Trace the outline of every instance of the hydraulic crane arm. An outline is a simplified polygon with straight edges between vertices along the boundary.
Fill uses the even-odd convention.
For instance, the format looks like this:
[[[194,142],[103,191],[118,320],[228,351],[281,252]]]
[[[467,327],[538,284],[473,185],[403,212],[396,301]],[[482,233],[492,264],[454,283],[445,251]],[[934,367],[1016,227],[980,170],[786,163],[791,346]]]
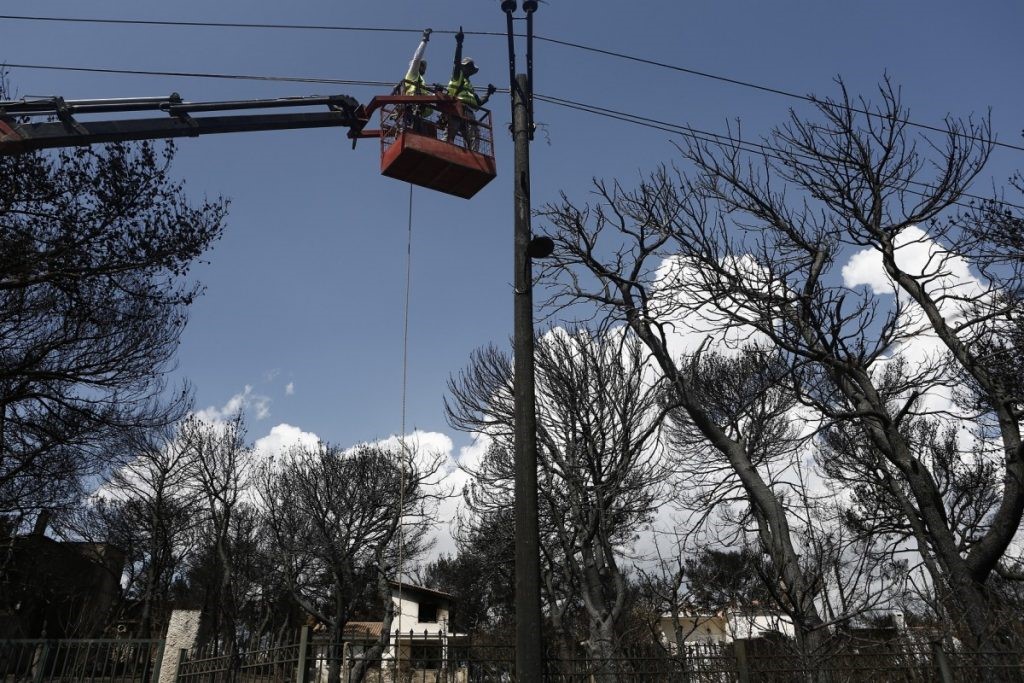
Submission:
[[[441,91],[427,94],[375,96],[365,107],[347,95],[295,97],[241,101],[185,102],[176,92],[169,97],[75,100],[52,97],[0,102],[0,157],[50,148],[85,146],[102,143],[186,137],[223,133],[333,127],[345,127],[354,147],[359,138],[378,138],[381,142],[381,174],[462,198],[470,198],[496,176],[490,114],[486,109],[466,110],[458,100]],[[367,129],[367,124],[374,113],[380,118],[379,129]],[[147,117],[144,112],[153,112],[159,116]],[[317,106],[321,111],[302,111]]]
[[[0,102],[0,155],[9,155],[49,148],[93,145],[97,143],[198,136],[207,134],[329,127],[349,128],[348,138],[367,137],[363,130],[369,119],[367,111],[354,99],[345,95],[278,98],[274,99],[191,103],[185,102],[175,93],[169,97],[81,100],[64,100],[60,97]],[[125,118],[101,120],[76,119],[79,114],[107,114],[145,111],[159,111],[166,115],[156,118]],[[290,111],[282,113],[228,113],[209,115],[210,112],[236,112],[248,110],[291,109],[318,106],[327,109],[317,112]]]

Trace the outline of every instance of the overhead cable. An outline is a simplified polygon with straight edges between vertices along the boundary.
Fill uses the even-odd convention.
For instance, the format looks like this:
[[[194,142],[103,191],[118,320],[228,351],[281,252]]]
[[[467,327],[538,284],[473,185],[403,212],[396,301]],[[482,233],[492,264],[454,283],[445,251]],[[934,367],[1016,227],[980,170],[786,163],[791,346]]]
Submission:
[[[644,127],[684,136],[702,142],[732,147],[748,153],[755,154],[779,161],[785,161],[793,157],[810,161],[815,159],[812,155],[780,149],[762,143],[740,140],[730,136],[694,128],[688,125],[676,124],[638,115],[557,97],[536,94],[535,99],[547,103],[629,123]],[[961,196],[983,202],[995,203],[1024,211],[1024,206],[1003,200],[972,194],[964,192]],[[908,180],[908,184],[928,189],[931,185],[923,182]],[[923,197],[929,196],[922,192],[907,190],[912,194]],[[954,202],[960,206],[975,208],[960,202]]]
[[[813,95],[807,95],[688,68],[634,56],[623,53],[552,38],[542,38],[538,36],[538,40],[586,51],[680,72],[778,95],[811,103],[817,105],[826,104],[870,117],[893,121],[906,125],[943,134],[952,134],[958,137],[1018,151],[1024,151],[1024,146],[1020,146],[987,139],[965,133],[950,131],[943,128],[906,119],[892,117],[873,111],[819,98]]]
[[[638,115],[556,97],[535,94],[535,99],[547,103],[674,134],[687,136],[701,141],[731,145],[745,151],[782,161],[782,151],[764,144],[746,141],[738,141],[728,136]],[[304,83],[375,87],[392,87],[393,82],[303,77],[186,72],[116,69],[20,64],[2,64],[0,70],[7,68],[37,69],[151,76],[160,76]],[[1006,201],[964,193],[965,197],[986,202],[994,202],[1024,211],[1024,206]],[[790,155],[810,159],[810,156],[786,152]],[[913,184],[927,188],[926,183],[909,181]],[[499,92],[508,92],[508,89],[498,89]],[[910,191],[920,196],[924,194]]]
[[[307,24],[185,21],[121,19],[106,19],[69,17],[11,15],[0,15],[0,20],[11,20],[126,25],[263,29],[405,33],[421,33],[422,29],[405,28]],[[826,101],[813,95],[808,95],[690,68],[575,42],[535,35],[535,40],[674,71],[803,101],[818,105]],[[953,132],[956,136],[993,145],[1002,148],[1024,151],[1024,146],[990,140],[960,132]],[[892,119],[881,113],[833,102],[828,104],[874,118]],[[899,123],[929,131],[950,134],[947,129],[906,119],[896,119]],[[464,31],[466,35],[505,36],[502,32]],[[453,30],[435,30],[439,34],[455,34]]]
[[[21,20],[45,22],[156,26],[255,29],[269,29],[368,32],[397,33],[408,33],[421,34],[423,30],[410,28],[304,24],[196,21],[120,19],[40,16],[0,15],[0,20]],[[463,31],[465,35],[505,36],[505,32]],[[457,34],[456,30],[433,30],[437,34]]]
[[[0,72],[5,68],[13,68],[39,70],[51,70],[96,73],[153,76],[262,81],[328,84],[337,85],[382,87],[392,87],[394,82],[337,79],[314,77],[275,76],[200,72],[166,71],[65,66],[9,63],[0,63]]]

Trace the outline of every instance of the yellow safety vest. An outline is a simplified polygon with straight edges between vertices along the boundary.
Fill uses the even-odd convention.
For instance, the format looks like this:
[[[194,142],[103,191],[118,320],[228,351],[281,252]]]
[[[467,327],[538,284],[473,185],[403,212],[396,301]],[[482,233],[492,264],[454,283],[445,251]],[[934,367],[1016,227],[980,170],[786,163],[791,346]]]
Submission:
[[[480,99],[476,94],[470,81],[465,75],[460,74],[458,78],[451,80],[448,86],[448,94],[456,98],[464,104],[475,108],[480,106]]]
[[[428,90],[422,75],[417,73],[418,74],[407,74],[405,81],[403,84],[404,88],[403,94],[411,96],[428,94]]]

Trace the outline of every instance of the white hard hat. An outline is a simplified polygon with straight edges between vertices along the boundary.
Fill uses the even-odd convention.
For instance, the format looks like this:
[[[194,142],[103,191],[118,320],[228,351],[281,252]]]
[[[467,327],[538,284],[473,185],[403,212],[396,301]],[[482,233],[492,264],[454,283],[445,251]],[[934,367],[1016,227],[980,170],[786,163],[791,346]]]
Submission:
[[[477,68],[473,59],[469,57],[462,59],[461,65],[465,69],[470,69],[476,72]]]

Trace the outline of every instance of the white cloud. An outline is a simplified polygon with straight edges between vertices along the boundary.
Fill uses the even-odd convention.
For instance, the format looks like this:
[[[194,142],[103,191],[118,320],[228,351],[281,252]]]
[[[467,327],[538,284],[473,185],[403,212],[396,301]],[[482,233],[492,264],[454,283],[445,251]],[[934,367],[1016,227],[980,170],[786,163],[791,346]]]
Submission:
[[[257,420],[262,420],[270,416],[270,407],[271,399],[267,396],[254,392],[252,385],[245,385],[242,391],[232,396],[224,405],[219,408],[212,406],[194,412],[198,418],[210,423],[217,423],[226,421],[239,412],[252,411]]]
[[[984,300],[990,295],[987,286],[971,272],[968,262],[962,257],[951,253],[916,225],[900,232],[895,241],[895,259],[897,267],[911,275],[925,278],[924,285],[936,301],[939,311],[948,323],[954,324],[964,319],[966,306],[973,300]],[[920,308],[902,290],[898,291],[884,269],[880,252],[873,248],[866,248],[853,254],[842,269],[843,282],[848,287],[868,286],[876,296],[895,295],[902,306],[903,340],[893,348],[891,355],[879,363],[879,371],[889,359],[900,358],[916,369],[940,367],[948,349],[935,333]],[[937,411],[954,411],[952,389],[939,381],[924,392],[916,406],[918,410]]]
[[[294,395],[295,389],[294,382],[289,382],[285,387],[285,395],[288,396]]]
[[[853,288],[862,285],[866,285],[870,287],[873,293],[878,294],[894,293],[894,285],[884,270],[879,253],[873,249],[865,249],[855,253],[841,270],[845,286]]]
[[[460,467],[471,469],[479,466],[483,458],[491,444],[492,440],[489,436],[482,434],[475,434],[473,440],[468,446],[464,446],[460,448],[456,461]]]
[[[441,466],[446,472],[455,466],[452,456],[454,445],[450,437],[440,432],[427,432],[416,430],[404,436],[404,446],[409,449],[417,466],[423,467],[432,463],[435,456],[440,455],[445,463]],[[392,435],[372,443],[387,449],[401,450],[403,439],[398,435]]]
[[[458,465],[453,455],[454,447],[452,439],[444,433],[415,430],[404,437],[405,445],[411,450],[415,462],[421,467],[429,466],[435,457],[440,457],[442,462],[440,469],[423,487],[426,494],[440,497],[434,515],[435,526],[428,532],[434,544],[429,553],[420,560],[428,562],[443,554],[453,555],[456,551],[453,534],[461,500],[461,490],[470,478]],[[398,449],[402,448],[402,438],[398,435],[392,435],[373,443],[385,448]],[[460,449],[460,459],[469,451],[472,447]],[[404,570],[409,571],[412,567],[408,564]]]
[[[462,503],[462,490],[470,482],[470,476],[463,470],[457,468],[450,471],[440,483],[446,494],[450,492],[449,496],[442,499],[438,506],[436,514],[436,526],[432,533],[434,544],[428,559],[433,559],[443,554],[448,555],[455,555],[457,551],[454,535]]]
[[[253,445],[257,459],[264,459],[277,455],[297,446],[315,447],[320,438],[314,433],[305,431],[298,427],[285,423],[280,423],[272,428],[268,434],[256,440]]]
[[[442,555],[455,555],[457,551],[454,535],[463,503],[462,492],[472,479],[469,470],[480,464],[491,442],[489,436],[477,434],[470,444],[459,449],[457,456],[450,459],[454,466],[449,469],[437,488],[452,493],[440,502],[437,512],[437,526],[433,536],[435,543],[430,559]]]
[[[954,255],[934,240],[922,229],[917,226],[910,226],[896,236],[894,254],[897,267],[913,276],[930,278],[925,286],[933,293],[941,290],[947,293],[970,297],[980,295],[984,290],[983,285],[971,272],[967,261],[959,255]],[[847,287],[868,286],[875,295],[895,294],[895,286],[885,271],[880,251],[869,247],[854,253],[842,269],[843,282]],[[961,312],[958,306],[963,305],[954,298],[946,297],[939,302],[940,308],[945,306],[944,315],[958,316]]]
[[[666,329],[668,348],[673,355],[693,353],[709,342],[713,351],[728,355],[735,353],[743,347],[765,339],[761,334],[749,326],[733,326],[724,310],[729,308],[742,313],[744,304],[739,301],[724,302],[711,296],[701,281],[700,267],[680,256],[671,256],[664,259],[656,271],[652,294],[651,310]],[[733,265],[737,273],[741,273],[755,286],[764,281],[764,288],[768,287],[764,271],[749,257],[734,259]]]

